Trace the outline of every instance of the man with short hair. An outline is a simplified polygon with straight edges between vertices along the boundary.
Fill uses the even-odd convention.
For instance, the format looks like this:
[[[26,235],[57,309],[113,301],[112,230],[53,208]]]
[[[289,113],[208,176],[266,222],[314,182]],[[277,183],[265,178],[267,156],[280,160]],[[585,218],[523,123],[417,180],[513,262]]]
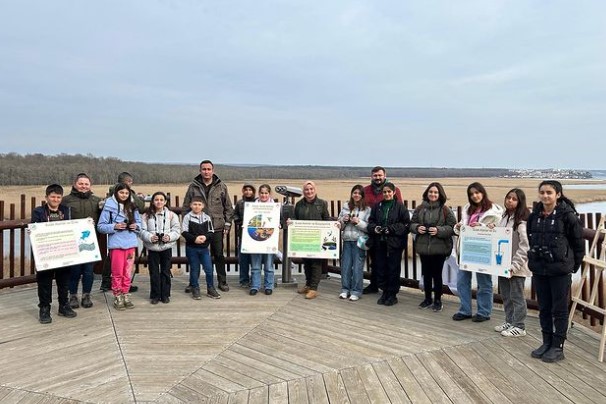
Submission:
[[[384,167],[380,166],[375,166],[371,171],[371,183],[364,187],[365,203],[372,209],[375,205],[383,200],[383,188],[385,184],[389,182],[386,176],[386,171]],[[374,252],[374,248],[371,247],[369,252],[371,272],[370,284],[363,289],[363,294],[369,294],[378,293],[379,289],[383,286],[378,284],[376,271],[372,271],[372,267]],[[396,186],[395,191],[395,199],[401,202],[403,201],[400,189]]]
[[[216,269],[219,289],[225,292],[229,291],[226,274],[225,265],[225,257],[223,249],[223,242],[224,236],[229,234],[234,213],[234,211],[227,187],[214,172],[214,164],[209,160],[203,160],[200,164],[200,174],[196,176],[188,188],[183,201],[183,205],[184,211],[188,209],[192,198],[195,196],[201,196],[205,203],[205,211],[212,219],[216,237],[213,237],[210,246]],[[188,286],[185,292],[190,292],[192,287]]]

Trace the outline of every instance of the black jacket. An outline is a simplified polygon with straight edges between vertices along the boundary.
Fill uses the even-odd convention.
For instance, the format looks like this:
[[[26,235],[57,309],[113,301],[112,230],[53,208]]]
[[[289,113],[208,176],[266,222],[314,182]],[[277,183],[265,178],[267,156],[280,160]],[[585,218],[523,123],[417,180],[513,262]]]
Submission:
[[[49,220],[49,215],[50,211],[47,205],[43,205],[35,208],[32,213],[31,219],[31,223],[48,222]],[[59,204],[58,210],[63,216],[63,220],[72,220],[71,210],[67,205]]]
[[[543,207],[542,203],[538,203],[529,217],[527,223],[527,231],[529,243],[528,260],[529,269],[535,274],[540,275],[553,276],[569,274],[578,270],[581,264],[585,251],[582,233],[582,225],[575,211],[565,202],[561,200],[550,215],[546,217],[542,215]]]
[[[387,217],[384,221],[386,205],[384,201],[377,203],[372,209],[367,229],[370,237],[370,246],[377,246],[382,243],[386,244],[388,250],[400,250],[405,248],[407,243],[410,223],[410,216],[408,211],[401,202],[396,201],[387,212]],[[378,228],[382,230],[380,233],[377,233]],[[387,228],[387,232],[383,231]]]

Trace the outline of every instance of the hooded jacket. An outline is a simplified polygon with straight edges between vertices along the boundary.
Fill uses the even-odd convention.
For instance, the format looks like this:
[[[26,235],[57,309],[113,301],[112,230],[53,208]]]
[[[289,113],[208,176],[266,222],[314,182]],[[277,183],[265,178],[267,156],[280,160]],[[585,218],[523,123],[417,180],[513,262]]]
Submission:
[[[205,207],[204,211],[211,217],[216,232],[223,231],[224,228],[230,229],[234,213],[233,207],[229,196],[227,186],[219,178],[215,173],[213,177],[207,196],[201,175],[196,176],[189,186],[184,198],[183,205],[184,210],[189,211],[189,206],[193,197],[198,196],[202,197],[204,201]]]
[[[95,195],[90,191],[84,193],[77,191],[73,186],[71,192],[71,193],[63,198],[62,204],[71,207],[72,219],[81,219],[91,217],[95,222],[98,220],[100,212],[99,204],[102,199]]]
[[[128,249],[137,247],[138,243],[137,233],[141,228],[141,218],[137,208],[133,210],[134,219],[137,225],[137,231],[125,230],[116,230],[114,227],[116,223],[121,223],[129,220],[124,213],[123,206],[112,196],[106,200],[97,225],[97,230],[101,233],[108,234],[108,249]]]
[[[582,233],[582,225],[575,211],[564,201],[559,201],[552,213],[547,216],[543,216],[543,203],[538,203],[533,210],[528,219],[527,232],[529,242],[528,265],[533,274],[551,276],[565,275],[577,271],[581,265],[585,251]]]
[[[452,237],[454,233],[454,226],[456,223],[456,219],[451,209],[437,202],[430,202],[424,201],[414,211],[411,221],[410,229],[413,234],[416,234],[414,242],[416,251],[420,255],[440,255],[447,256],[451,254],[453,246]],[[434,237],[428,233],[418,234],[417,228],[422,225],[432,227],[436,227],[438,231]]]
[[[404,249],[407,243],[410,223],[410,216],[408,211],[401,202],[394,200],[394,203],[388,208],[384,200],[380,202],[372,208],[368,226],[368,233],[370,237],[368,246],[376,246],[382,243],[386,244],[388,250],[397,250]],[[388,234],[383,233],[379,234],[376,231],[376,227],[388,229]]]
[[[369,220],[371,209],[367,206],[363,211],[356,207],[351,211],[347,200],[343,205],[341,212],[339,213],[338,220],[341,224],[342,234],[343,241],[357,241],[359,236],[367,234],[368,219]],[[350,222],[352,221],[345,222],[344,219],[347,215],[352,216],[356,216],[359,218],[359,222],[355,225]]]

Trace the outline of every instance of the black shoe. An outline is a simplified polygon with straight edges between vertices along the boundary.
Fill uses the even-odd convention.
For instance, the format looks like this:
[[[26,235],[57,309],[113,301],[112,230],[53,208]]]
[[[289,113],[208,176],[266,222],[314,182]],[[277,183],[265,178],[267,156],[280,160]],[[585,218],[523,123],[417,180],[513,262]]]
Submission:
[[[59,315],[62,316],[69,318],[73,318],[77,316],[77,313],[70,307],[69,303],[61,307],[59,307],[58,312]]]
[[[161,301],[163,304],[167,304],[170,303],[170,298],[168,297],[164,297],[166,298],[162,298]]]
[[[488,317],[478,314],[477,314],[472,317],[472,322],[482,322],[490,320],[490,317]]]
[[[392,306],[398,303],[398,301],[397,297],[393,296],[389,296],[385,301],[384,305],[387,306]]]
[[[154,305],[155,305],[159,303],[159,299],[155,298],[151,299],[151,304]]]
[[[265,289],[264,293],[266,294],[264,295],[272,295],[273,291],[272,289]]]
[[[228,292],[230,289],[228,284],[226,283],[221,283],[223,284],[219,284],[219,289],[224,292]]]
[[[93,303],[90,297],[90,294],[86,293],[84,293],[82,297],[81,304],[82,307],[85,308],[91,308],[93,305]]]
[[[221,296],[216,290],[214,287],[209,287],[211,288],[207,288],[207,296],[214,299],[220,299],[221,297]]]
[[[131,285],[129,291],[129,293],[133,293],[138,291],[138,286]]]
[[[559,347],[553,347],[553,346],[543,354],[541,358],[543,362],[552,363],[565,359],[564,352],[563,354],[563,349]]]
[[[463,314],[459,312],[456,312],[452,317],[453,320],[456,321],[460,321],[472,318],[472,316],[470,315]]]
[[[443,305],[441,301],[439,300],[435,300],[432,306],[432,310],[435,312],[437,312],[442,311],[443,307]]]
[[[111,290],[111,285],[105,284],[102,283],[99,290],[103,292],[106,292]]]
[[[549,351],[551,347],[551,343],[544,342],[540,347],[536,349],[531,352],[531,357],[538,359],[540,359]]]
[[[190,285],[189,285],[185,288],[184,292],[187,293],[192,293],[193,289],[194,288]]]
[[[380,305],[385,305],[386,303],[387,297],[384,293],[377,301],[377,304]]]
[[[198,287],[193,288],[192,286],[192,292],[191,290],[192,296],[192,298],[195,300],[201,300],[201,295],[200,288]]]
[[[252,296],[256,295],[258,292],[259,291],[255,289],[251,289],[249,293]]]
[[[424,309],[430,307],[432,304],[432,300],[431,298],[427,298],[421,302],[418,307],[421,309]]]
[[[378,288],[372,285],[369,285],[363,289],[363,294],[374,294],[378,293]]]
[[[44,306],[39,308],[39,322],[42,324],[48,324],[52,322],[52,319],[50,313],[50,306]]]

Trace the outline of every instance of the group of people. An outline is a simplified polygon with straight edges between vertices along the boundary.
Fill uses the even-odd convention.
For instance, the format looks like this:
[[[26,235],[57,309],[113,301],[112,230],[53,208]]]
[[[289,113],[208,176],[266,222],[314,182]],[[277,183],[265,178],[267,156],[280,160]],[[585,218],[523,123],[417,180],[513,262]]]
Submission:
[[[531,356],[553,363],[564,358],[563,348],[568,326],[567,299],[571,284],[571,274],[580,267],[584,253],[582,227],[572,202],[564,196],[561,184],[557,181],[542,181],[539,186],[539,201],[530,213],[524,191],[515,187],[505,195],[503,207],[491,201],[484,186],[476,181],[467,187],[468,204],[463,208],[460,221],[446,204],[447,194],[439,182],[430,183],[422,194],[422,201],[411,216],[403,203],[401,191],[387,179],[385,168],[378,166],[371,171],[371,182],[368,186],[355,185],[337,218],[342,234],[341,279],[342,285],[339,298],[357,301],[364,295],[382,292],[376,304],[391,306],[398,303],[402,255],[408,242],[408,232],[412,233],[422,269],[424,297],[418,308],[441,312],[443,287],[442,274],[444,263],[456,248],[456,236],[463,226],[507,227],[513,230],[511,278],[499,277],[498,284],[504,302],[505,322],[494,328],[505,337],[525,336],[526,305],[524,287],[526,277],[533,276],[539,305],[543,343]],[[186,254],[190,268],[189,284],[185,290],[196,300],[201,299],[199,280],[200,269],[204,269],[207,296],[218,300],[221,296],[214,286],[212,263],[214,259],[219,291],[228,292],[223,241],[233,222],[241,233],[246,202],[273,202],[270,185],[260,185],[257,197],[254,185],[244,184],[241,199],[232,207],[227,187],[215,173],[212,161],[205,160],[200,163],[200,173],[188,187],[183,203],[183,220],[169,208],[167,194],[155,192],[147,209],[141,195],[132,191],[132,176],[127,173],[120,174],[118,183],[110,189],[109,197],[103,201],[91,193],[91,179],[84,173],[76,175],[70,194],[63,197],[63,188],[55,183],[46,188],[46,204],[34,209],[31,222],[94,218],[99,233],[108,235],[111,282],[115,309],[122,310],[135,307],[130,297],[132,269],[139,238],[147,249],[150,278],[150,303],[170,303],[172,249],[182,235],[186,242]],[[75,266],[37,272],[40,323],[51,323],[50,311],[52,279],[56,279],[59,304],[58,314],[69,318],[76,316],[75,308],[92,306],[90,295],[93,282],[92,262]],[[471,289],[472,271],[457,270],[457,285],[460,307],[452,318],[456,321],[470,319],[475,322],[489,321],[492,312],[493,288],[491,275],[477,273],[477,313],[472,313]],[[239,254],[240,284],[253,296],[260,292],[271,295],[274,287],[274,254]],[[330,220],[327,202],[318,197],[315,183],[307,180],[303,187],[303,197],[295,204],[293,220]],[[322,274],[322,259],[304,259],[305,285],[298,290],[307,299],[316,299]],[[363,274],[367,253],[371,267],[370,284],[363,288]],[[78,286],[82,282],[82,296],[78,299]],[[261,269],[265,277],[261,283]]]

